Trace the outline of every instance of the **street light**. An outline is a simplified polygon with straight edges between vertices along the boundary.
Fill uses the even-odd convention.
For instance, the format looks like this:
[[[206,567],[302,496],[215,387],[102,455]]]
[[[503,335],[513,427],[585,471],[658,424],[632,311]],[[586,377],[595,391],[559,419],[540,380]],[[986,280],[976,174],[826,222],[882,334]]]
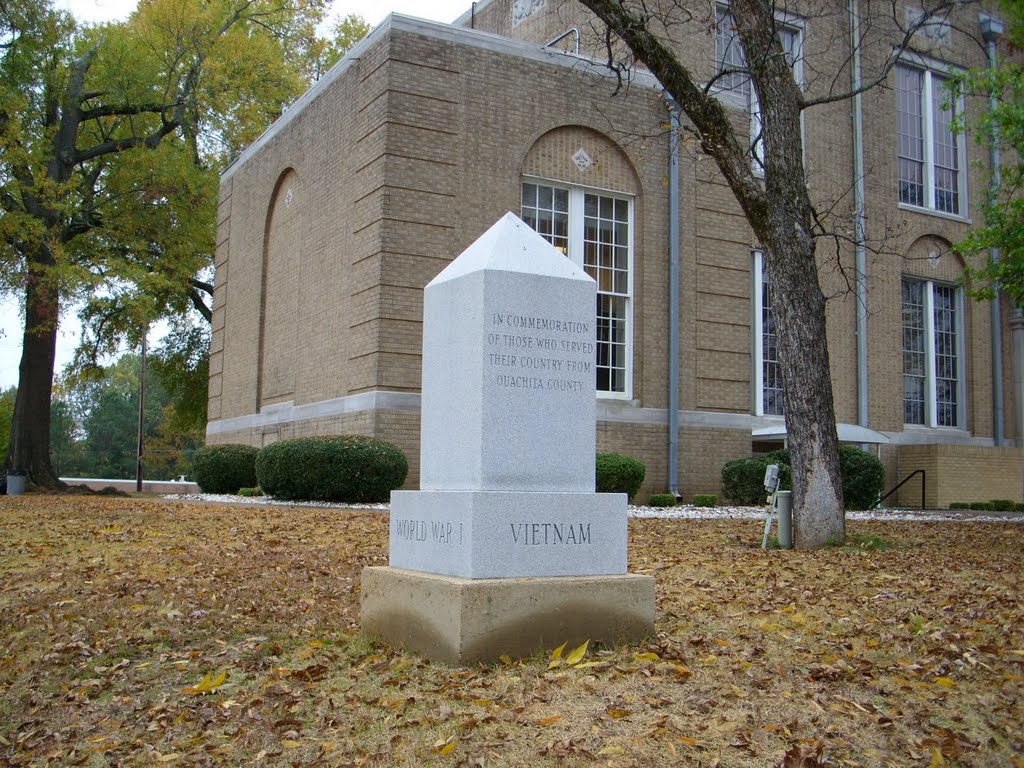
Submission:
[[[148,323],[142,336],[139,387],[139,411],[138,424],[137,449],[136,492],[141,494],[143,483],[143,468],[145,397],[146,363],[147,351],[147,339],[149,327]]]

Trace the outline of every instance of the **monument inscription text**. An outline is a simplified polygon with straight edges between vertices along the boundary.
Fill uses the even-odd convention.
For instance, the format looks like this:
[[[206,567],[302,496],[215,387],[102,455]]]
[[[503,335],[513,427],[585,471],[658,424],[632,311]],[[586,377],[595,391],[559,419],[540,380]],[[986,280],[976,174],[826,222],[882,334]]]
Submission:
[[[528,390],[546,390],[554,392],[581,392],[594,387],[593,358],[595,348],[591,323],[568,319],[543,317],[505,312],[491,314],[487,337],[487,349],[485,359],[494,383],[501,388]]]

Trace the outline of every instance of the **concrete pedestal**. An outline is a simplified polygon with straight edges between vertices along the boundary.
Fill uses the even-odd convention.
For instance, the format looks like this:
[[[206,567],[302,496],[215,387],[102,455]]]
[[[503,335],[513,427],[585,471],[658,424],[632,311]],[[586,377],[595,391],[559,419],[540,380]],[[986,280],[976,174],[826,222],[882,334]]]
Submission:
[[[655,584],[654,577],[631,574],[604,576],[574,576],[539,578],[466,579],[387,567],[368,567],[362,571],[361,602],[363,632],[395,646],[407,648],[435,661],[457,664],[494,660],[503,654],[521,658],[541,649],[550,650],[566,642],[572,648],[586,640],[608,644],[638,641],[654,633]]]

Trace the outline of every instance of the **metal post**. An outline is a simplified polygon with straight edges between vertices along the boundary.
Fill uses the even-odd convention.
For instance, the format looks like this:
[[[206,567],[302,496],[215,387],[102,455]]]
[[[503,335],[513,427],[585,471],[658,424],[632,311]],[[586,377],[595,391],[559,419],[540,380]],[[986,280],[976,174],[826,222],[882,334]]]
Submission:
[[[136,492],[141,494],[143,483],[143,465],[145,398],[146,365],[148,325],[142,335],[139,389],[139,410],[137,444]]]
[[[678,478],[679,444],[679,370],[680,250],[680,232],[679,209],[680,182],[679,165],[680,118],[679,107],[666,92],[670,122],[669,193],[669,296],[668,329],[669,333],[668,356],[669,379],[668,386],[668,444],[667,473],[669,490],[677,499],[681,497]]]
[[[996,446],[1004,446],[1004,401],[1002,315],[999,285],[994,286],[994,295],[990,306],[992,354],[993,402],[993,438]],[[983,38],[986,44],[986,52],[989,68],[995,69],[997,62],[997,38],[1005,32],[1003,22],[982,12],[979,19]],[[995,206],[998,199],[1001,166],[998,124],[994,123],[989,141],[990,155],[990,171],[989,204]],[[989,109],[994,112],[998,107],[998,93],[992,92],[989,96]],[[999,248],[991,247],[989,253],[990,263],[997,264],[1000,259]]]

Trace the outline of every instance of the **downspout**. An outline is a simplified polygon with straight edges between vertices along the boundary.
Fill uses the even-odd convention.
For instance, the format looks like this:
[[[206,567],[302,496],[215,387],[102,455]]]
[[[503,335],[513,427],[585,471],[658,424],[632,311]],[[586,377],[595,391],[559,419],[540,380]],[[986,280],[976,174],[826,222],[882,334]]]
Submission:
[[[679,107],[669,94],[665,93],[669,114],[670,127],[669,180],[669,255],[668,372],[668,480],[669,492],[679,500],[681,496],[678,479],[679,451],[679,319],[680,289],[679,285],[680,271],[679,259],[680,227],[679,214],[680,198],[679,156],[680,118]]]
[[[1010,321],[1011,335],[1013,350],[1013,387],[1015,410],[1016,443],[1017,447],[1024,447],[1024,307],[1017,306],[1011,313]]]
[[[996,446],[1004,446],[1004,401],[1002,315],[999,287],[996,284],[991,306],[993,401],[993,438]],[[986,51],[989,68],[994,70],[997,64],[997,39],[1004,31],[1003,23],[982,12],[979,18],[982,36],[986,44]],[[994,205],[997,201],[1001,178],[998,126],[993,124],[990,140],[990,173],[989,204]],[[989,109],[994,112],[998,107],[998,96],[994,89],[989,95]],[[993,246],[989,251],[989,259],[992,264],[998,263],[1000,259],[999,249]]]
[[[851,85],[854,93],[852,119],[854,194],[854,209],[856,328],[857,418],[859,426],[868,427],[868,313],[865,199],[865,167],[864,158],[862,88],[861,71],[861,50],[859,0],[852,0],[849,4],[852,54]]]

